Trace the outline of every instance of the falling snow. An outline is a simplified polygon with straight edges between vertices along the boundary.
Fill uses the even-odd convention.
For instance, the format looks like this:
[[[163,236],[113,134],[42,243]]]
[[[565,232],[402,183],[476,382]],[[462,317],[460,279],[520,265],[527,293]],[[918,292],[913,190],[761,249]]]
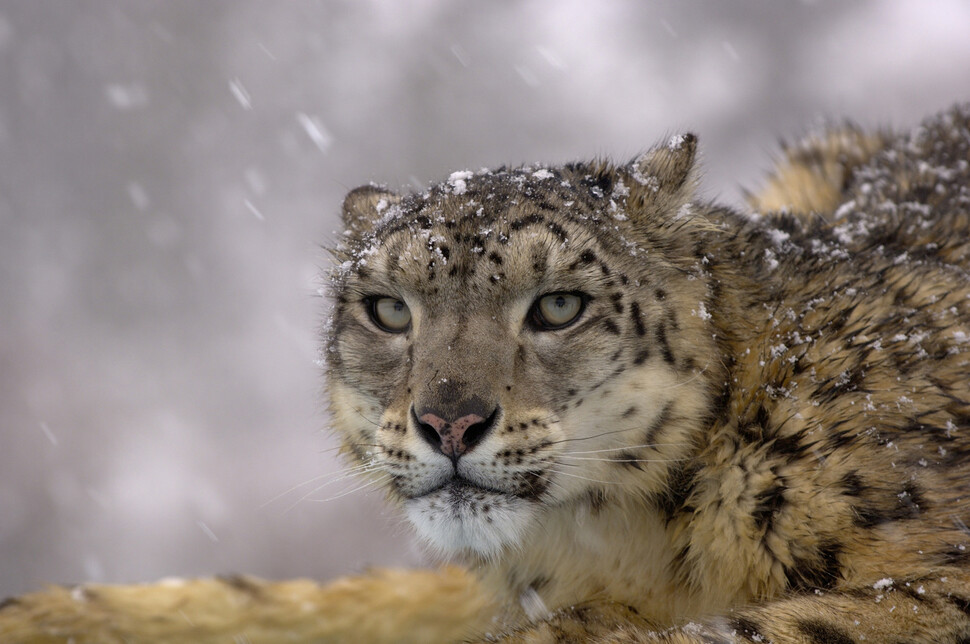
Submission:
[[[496,3],[476,9],[473,22],[450,11],[348,11],[341,21],[327,21],[319,8],[305,13],[244,1],[227,13],[172,3],[9,3],[0,12],[0,53],[12,73],[0,100],[1,168],[6,179],[0,201],[0,313],[9,386],[0,387],[0,425],[8,429],[0,457],[0,551],[9,571],[0,582],[0,597],[37,589],[37,581],[148,580],[179,570],[256,569],[323,578],[350,571],[361,561],[416,565],[421,559],[389,524],[377,498],[351,496],[340,503],[279,513],[252,512],[261,500],[340,465],[322,434],[317,326],[322,313],[319,272],[337,235],[340,198],[350,188],[376,178],[398,190],[411,176],[444,176],[450,168],[539,158],[552,163],[599,154],[625,160],[680,127],[697,127],[703,158],[703,197],[741,204],[739,186],[759,183],[778,129],[765,126],[780,105],[797,105],[804,114],[846,115],[867,124],[907,124],[953,100],[953,81],[970,71],[963,5],[948,2],[953,20],[935,20],[916,3],[843,11],[817,3],[785,14],[749,12],[742,33],[716,21],[718,14],[674,3],[662,11],[646,4],[593,12],[580,3],[544,8],[540,22],[532,4]],[[862,225],[838,225],[825,258],[850,259],[842,246],[868,233]],[[231,548],[227,525],[253,544],[245,552]],[[319,536],[336,527],[356,530],[321,547]],[[584,47],[577,49],[575,30],[554,28],[582,20]],[[401,216],[401,209],[387,202],[381,221]],[[657,190],[655,177],[636,175],[632,180]],[[913,333],[892,339],[920,346]],[[277,314],[296,332],[281,334]],[[354,522],[336,522],[352,507]],[[623,213],[622,194],[609,196]],[[963,431],[949,422],[947,435]]]

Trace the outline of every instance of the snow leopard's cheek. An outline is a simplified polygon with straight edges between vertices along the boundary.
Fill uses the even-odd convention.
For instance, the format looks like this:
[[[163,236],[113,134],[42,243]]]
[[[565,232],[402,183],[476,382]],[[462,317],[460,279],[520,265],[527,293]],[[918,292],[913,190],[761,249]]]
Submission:
[[[377,329],[366,317],[364,303],[354,302],[345,305],[334,313],[331,323],[330,338],[326,352],[329,380],[348,383],[347,387],[380,402],[383,408],[387,408],[406,386],[411,350],[408,333],[390,334]]]

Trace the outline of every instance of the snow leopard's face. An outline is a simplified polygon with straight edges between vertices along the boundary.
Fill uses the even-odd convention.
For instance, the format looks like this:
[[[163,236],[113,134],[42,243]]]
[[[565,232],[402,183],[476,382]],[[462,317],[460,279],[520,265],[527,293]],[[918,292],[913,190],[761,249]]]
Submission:
[[[711,354],[706,304],[711,296],[686,267],[670,262],[664,229],[649,232],[650,216],[669,224],[679,209],[663,202],[684,184],[690,158],[676,187],[662,184],[678,166],[668,147],[660,168],[645,161],[624,170],[594,165],[457,174],[427,193],[402,198],[374,188],[357,189],[346,199],[344,215],[349,228],[334,275],[335,306],[327,355],[334,422],[350,452],[385,479],[422,537],[444,551],[494,555],[523,538],[546,508],[587,498],[633,479],[646,492],[661,488],[671,463],[687,450],[686,433],[709,408],[710,384],[704,373]]]

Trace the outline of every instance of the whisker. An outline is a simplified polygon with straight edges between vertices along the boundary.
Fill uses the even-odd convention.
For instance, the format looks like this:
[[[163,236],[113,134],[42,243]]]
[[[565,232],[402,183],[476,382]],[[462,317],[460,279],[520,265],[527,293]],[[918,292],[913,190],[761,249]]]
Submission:
[[[568,442],[585,440],[589,440],[609,435],[642,429],[642,428],[639,424],[638,426],[622,429],[608,431],[585,437],[571,438],[562,439],[554,441],[548,441],[546,444],[550,445]]]
[[[343,449],[343,445],[337,445],[321,449],[316,452],[318,454],[325,454],[338,451]]]
[[[325,454],[340,451],[345,451],[346,453],[350,453],[350,448],[344,445],[337,445],[330,447],[321,449],[316,452],[318,454]],[[377,448],[382,447],[378,444],[373,444],[356,442],[352,444],[357,447],[364,447]]]
[[[291,487],[271,498],[259,506],[261,508],[265,507],[287,495],[299,489],[311,484],[316,483],[323,479],[331,479],[313,489],[315,491],[334,483],[361,475],[371,471],[383,468],[383,465],[372,462],[368,462],[346,468],[333,472],[326,472]]]
[[[596,450],[582,451],[573,451],[564,453],[570,455],[581,454],[592,454],[648,448],[653,448],[663,446],[677,446],[685,444],[682,440],[681,442],[661,443],[643,444],[600,449]]]
[[[380,422],[371,419],[364,415],[364,414],[358,407],[353,407],[353,411],[362,418],[376,427],[380,428]]]
[[[325,488],[335,483],[352,479],[358,479],[378,470],[383,473],[385,469],[382,464],[374,467],[363,468],[347,473],[343,472],[335,473],[340,475],[315,487],[304,494],[284,510],[284,514],[288,512],[305,500]]]
[[[679,387],[687,384],[695,380],[705,373],[710,366],[711,362],[709,360],[703,368],[698,371],[690,377],[680,382],[676,382],[663,386],[663,389],[670,389]]]
[[[310,501],[317,503],[324,503],[339,499],[348,495],[379,485],[383,485],[389,482],[391,477],[388,474],[385,478],[372,480],[362,485],[325,499],[310,499]]]
[[[551,467],[546,470],[555,473],[564,476],[607,485],[619,485],[623,483],[620,481],[604,481],[574,474]]]
[[[283,497],[305,486],[316,482],[322,479],[333,475],[332,471],[317,476],[300,483],[296,484],[264,502],[258,507],[263,508],[277,501]]]
[[[579,457],[564,455],[560,455],[556,458],[567,458],[571,460],[594,461],[616,463],[661,463],[678,462],[688,460],[685,458],[657,459],[625,458],[610,458],[588,457]]]

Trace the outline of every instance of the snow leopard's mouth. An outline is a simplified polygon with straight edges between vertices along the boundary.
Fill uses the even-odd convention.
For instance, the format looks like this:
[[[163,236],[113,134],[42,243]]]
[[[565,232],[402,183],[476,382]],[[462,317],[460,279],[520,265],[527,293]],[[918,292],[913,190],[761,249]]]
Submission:
[[[453,478],[423,495],[436,494],[445,495],[451,504],[455,505],[474,502],[483,494],[491,494],[513,496],[510,492],[485,485],[475,483],[459,475],[455,475]]]

